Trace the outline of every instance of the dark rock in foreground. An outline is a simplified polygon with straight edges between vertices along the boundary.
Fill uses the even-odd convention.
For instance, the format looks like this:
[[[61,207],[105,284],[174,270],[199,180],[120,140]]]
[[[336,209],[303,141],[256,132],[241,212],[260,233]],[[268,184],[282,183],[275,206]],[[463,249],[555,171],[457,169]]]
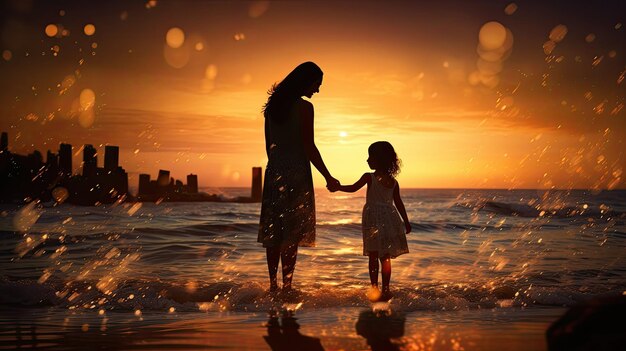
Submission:
[[[605,351],[626,350],[626,295],[607,298],[595,299],[572,307],[560,318],[549,327],[546,334],[549,351]]]

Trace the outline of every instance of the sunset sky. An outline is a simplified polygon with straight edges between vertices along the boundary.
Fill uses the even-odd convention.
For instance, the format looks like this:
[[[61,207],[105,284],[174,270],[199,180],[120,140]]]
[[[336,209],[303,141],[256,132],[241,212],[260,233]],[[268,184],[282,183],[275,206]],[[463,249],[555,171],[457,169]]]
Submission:
[[[262,106],[267,98],[267,90],[301,62],[314,61],[325,71],[320,93],[313,96],[316,142],[331,173],[344,183],[353,183],[367,169],[367,147],[378,139],[392,142],[404,164],[398,180],[403,188],[625,188],[626,87],[626,13],[621,1],[546,2],[542,1],[441,1],[427,5],[420,1],[365,2],[361,1],[255,1],[14,1],[3,1],[0,25],[0,130],[8,132],[10,151],[25,154],[37,149],[57,151],[59,142],[74,144],[76,172],[81,162],[80,146],[89,142],[103,152],[105,144],[120,146],[120,162],[136,185],[138,173],[150,173],[154,179],[159,169],[169,169],[175,178],[184,179],[188,173],[198,174],[201,186],[250,186],[251,166],[265,166]],[[315,172],[315,186],[325,186],[322,177]]]

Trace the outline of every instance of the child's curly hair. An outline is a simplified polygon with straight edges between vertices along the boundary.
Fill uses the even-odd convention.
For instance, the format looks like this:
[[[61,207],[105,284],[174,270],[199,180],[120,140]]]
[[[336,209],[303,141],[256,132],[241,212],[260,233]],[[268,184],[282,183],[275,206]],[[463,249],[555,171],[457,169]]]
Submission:
[[[379,141],[369,145],[368,152],[371,157],[373,157],[376,163],[375,166],[381,168],[376,170],[385,171],[389,176],[396,177],[400,173],[401,161],[398,157],[393,147],[389,142],[385,141]]]

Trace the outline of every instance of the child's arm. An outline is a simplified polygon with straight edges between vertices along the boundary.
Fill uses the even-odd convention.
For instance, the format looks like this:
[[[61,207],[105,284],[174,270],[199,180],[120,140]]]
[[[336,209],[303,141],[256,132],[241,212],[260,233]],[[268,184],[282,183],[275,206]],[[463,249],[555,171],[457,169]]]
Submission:
[[[399,185],[398,183],[397,185],[394,189],[394,203],[396,207],[404,222],[405,226],[406,234],[410,233],[412,228],[410,223],[402,200],[400,196]]]
[[[355,192],[362,188],[365,185],[370,183],[371,181],[371,176],[367,173],[366,173],[362,175],[362,176],[358,181],[351,185],[340,185],[335,189],[337,190],[345,192]]]

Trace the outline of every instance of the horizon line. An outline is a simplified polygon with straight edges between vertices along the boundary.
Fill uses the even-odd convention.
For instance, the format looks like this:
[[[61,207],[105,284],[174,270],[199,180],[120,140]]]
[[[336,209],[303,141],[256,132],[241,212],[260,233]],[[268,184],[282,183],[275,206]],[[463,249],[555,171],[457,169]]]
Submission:
[[[572,190],[579,191],[622,191],[626,190],[626,188],[604,189],[582,188],[487,188],[469,187],[465,188],[453,187],[430,187],[432,188],[424,187],[403,187],[404,190],[504,190],[508,191],[517,190],[540,190],[547,191],[551,190],[562,191]],[[229,188],[234,189],[250,189],[250,187],[242,186],[199,186],[199,188],[220,188],[225,189]],[[314,189],[325,190],[325,187],[314,187]]]

